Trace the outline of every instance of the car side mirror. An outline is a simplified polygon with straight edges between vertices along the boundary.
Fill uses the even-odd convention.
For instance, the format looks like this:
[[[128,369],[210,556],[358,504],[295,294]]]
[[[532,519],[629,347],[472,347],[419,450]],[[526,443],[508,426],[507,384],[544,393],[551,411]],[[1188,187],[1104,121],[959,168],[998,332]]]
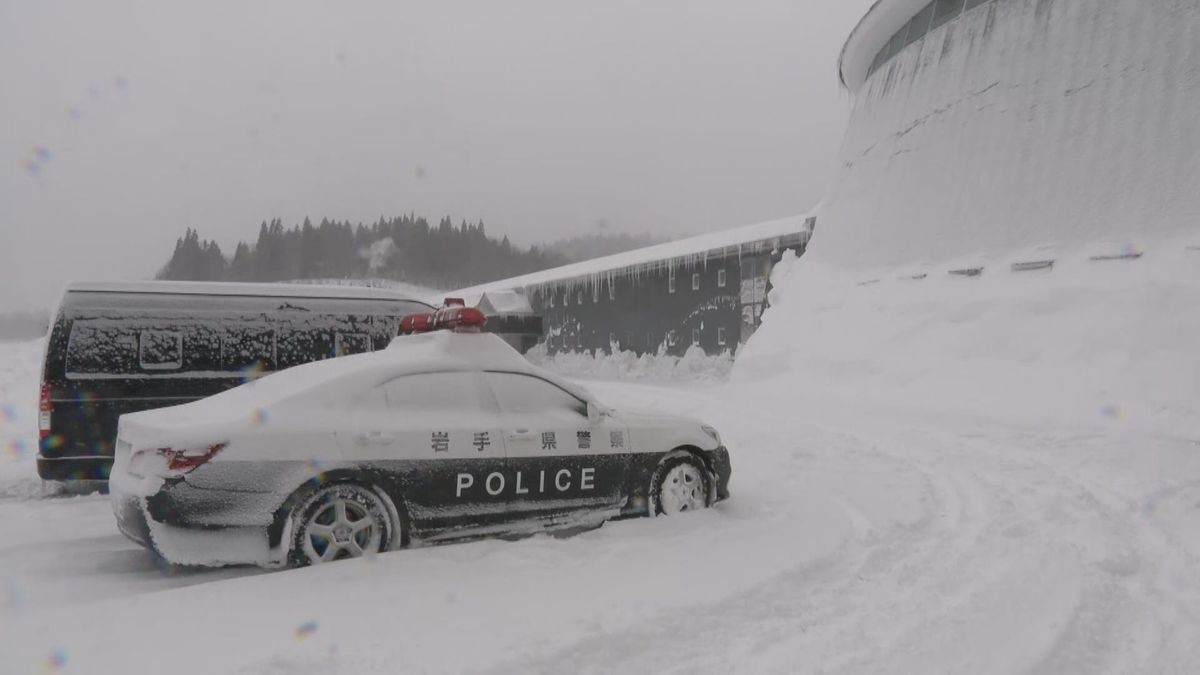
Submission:
[[[587,404],[587,414],[590,423],[595,424],[600,422],[603,416],[603,410],[598,403],[589,401]]]

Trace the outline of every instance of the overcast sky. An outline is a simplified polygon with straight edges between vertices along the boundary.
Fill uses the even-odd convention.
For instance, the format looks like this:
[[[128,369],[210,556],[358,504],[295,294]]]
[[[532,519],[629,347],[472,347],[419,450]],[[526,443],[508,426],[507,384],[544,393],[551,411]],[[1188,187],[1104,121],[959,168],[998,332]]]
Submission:
[[[490,232],[526,245],[598,229],[675,237],[800,213],[817,203],[828,185],[850,101],[837,85],[836,58],[846,36],[872,0],[485,1],[471,2],[215,2],[0,0],[0,311],[51,303],[67,279],[149,278],[166,259],[185,227],[193,227],[231,253],[234,241],[255,238],[259,221],[280,216],[289,226],[308,216],[366,221],[402,213],[485,221]]]

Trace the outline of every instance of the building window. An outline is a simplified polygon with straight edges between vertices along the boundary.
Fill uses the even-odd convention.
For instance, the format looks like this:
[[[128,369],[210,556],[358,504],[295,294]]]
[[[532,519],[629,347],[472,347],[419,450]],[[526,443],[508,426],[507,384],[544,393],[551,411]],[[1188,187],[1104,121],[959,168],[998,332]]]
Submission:
[[[693,273],[692,278],[692,290],[700,290],[700,273]]]
[[[913,43],[923,38],[929,31],[932,19],[933,11],[933,1],[919,11],[909,23],[905,41],[905,46]]]
[[[555,293],[552,291],[548,293],[548,304],[550,308],[555,308]]]
[[[988,3],[993,0],[932,0],[916,13],[910,21],[900,28],[876,55],[868,71],[868,77],[888,62],[908,45],[918,41],[930,32],[956,19],[965,12]]]
[[[717,281],[718,288],[722,288],[726,287],[727,279],[726,269],[722,268],[718,270]]]
[[[726,346],[726,327],[718,327],[717,332],[717,338],[718,346]]]
[[[597,303],[599,301],[600,289],[600,283],[598,280],[593,287],[592,291],[592,295],[593,303]]]
[[[577,291],[577,304],[581,306],[582,306],[583,302],[584,295],[582,290]]]
[[[698,345],[700,342],[701,330],[698,328],[692,330],[692,340],[693,344]]]
[[[935,0],[931,30],[940,26],[948,22],[963,12],[964,0]]]
[[[676,289],[675,271],[673,267],[669,269],[668,282],[668,292],[674,294]]]
[[[608,299],[611,301],[615,301],[615,279],[610,279],[608,286]]]

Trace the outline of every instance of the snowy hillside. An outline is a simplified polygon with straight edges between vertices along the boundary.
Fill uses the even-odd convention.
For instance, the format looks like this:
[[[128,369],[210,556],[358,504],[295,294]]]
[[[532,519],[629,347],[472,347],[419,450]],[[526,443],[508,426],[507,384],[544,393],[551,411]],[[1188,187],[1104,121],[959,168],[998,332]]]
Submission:
[[[1006,421],[1092,429],[1097,432],[1137,430],[1200,440],[1200,293],[1200,250],[1189,237],[1149,242],[1141,259],[1093,261],[1098,246],[1056,250],[1053,269],[1013,273],[1011,263],[1031,256],[995,257],[979,261],[987,265],[980,277],[966,278],[946,273],[967,265],[948,262],[844,274],[817,254],[779,267],[774,275],[773,309],[764,316],[764,325],[740,353],[733,375],[741,383],[855,402],[881,402],[906,408],[975,413]]]
[[[106,498],[1,499],[0,673],[52,668],[67,672],[178,673],[435,672],[766,672],[1077,673],[1190,672],[1200,655],[1200,349],[1200,253],[1178,242],[1154,242],[1141,259],[1098,263],[1066,250],[1051,271],[1016,273],[997,267],[974,279],[896,269],[867,278],[841,275],[817,256],[785,261],[775,269],[773,307],[723,384],[636,385],[601,381],[588,385],[606,402],[698,415],[721,429],[733,459],[732,498],[711,510],[682,517],[619,521],[575,538],[497,541],[409,550],[317,568],[280,572],[166,570],[116,532]],[[25,345],[0,355],[6,397],[33,405]],[[5,466],[5,485],[33,467],[28,457]]]

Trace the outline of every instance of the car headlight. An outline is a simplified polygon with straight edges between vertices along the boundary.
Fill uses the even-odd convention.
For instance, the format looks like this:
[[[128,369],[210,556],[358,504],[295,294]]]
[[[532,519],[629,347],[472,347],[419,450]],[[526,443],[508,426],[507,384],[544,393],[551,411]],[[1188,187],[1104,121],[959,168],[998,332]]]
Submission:
[[[715,428],[705,425],[701,427],[703,432],[710,436],[718,446],[722,446],[722,441],[720,435]]]

